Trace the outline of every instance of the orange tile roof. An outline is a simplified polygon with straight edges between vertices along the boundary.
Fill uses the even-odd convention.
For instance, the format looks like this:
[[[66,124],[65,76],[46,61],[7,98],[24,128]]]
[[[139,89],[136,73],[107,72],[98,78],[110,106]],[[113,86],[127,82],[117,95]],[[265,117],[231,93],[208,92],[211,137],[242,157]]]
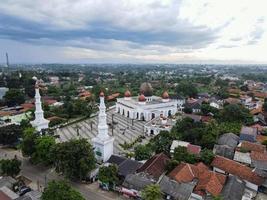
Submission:
[[[254,115],[262,112],[262,108],[261,107],[257,109],[252,109],[250,112],[250,114]]]
[[[226,99],[225,98],[225,102],[229,103],[230,104],[236,104],[240,103],[240,100],[236,98],[232,98],[230,97]]]
[[[257,135],[256,140],[261,143],[266,140],[267,140],[267,136],[261,135]]]
[[[202,163],[199,163],[194,165],[186,163],[182,163],[176,167],[169,175],[169,177],[177,181],[178,182],[190,182],[194,180],[194,179],[198,179],[198,182],[194,190],[195,192],[199,194],[204,195],[202,191],[205,190],[205,191],[210,193],[215,196],[219,195],[223,187],[226,180],[226,176],[209,170],[207,166]]]
[[[246,180],[259,186],[260,185],[262,185],[264,181],[264,178],[260,177],[259,175],[252,171],[252,169],[246,166],[234,161],[224,157],[220,156],[216,156],[213,161],[212,160],[211,166],[218,168],[230,174],[237,176],[242,179]]]
[[[253,151],[262,152],[262,153],[266,151],[266,146],[264,145],[259,144],[246,141],[243,141],[241,144],[241,148],[244,148],[250,151]]]

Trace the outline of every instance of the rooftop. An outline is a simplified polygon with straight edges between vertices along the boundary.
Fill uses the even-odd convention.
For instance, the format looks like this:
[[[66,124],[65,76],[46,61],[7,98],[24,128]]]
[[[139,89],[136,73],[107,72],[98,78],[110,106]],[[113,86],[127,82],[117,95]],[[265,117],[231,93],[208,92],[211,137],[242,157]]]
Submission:
[[[264,181],[264,179],[251,170],[252,169],[244,165],[237,162],[220,156],[216,156],[212,162],[211,165],[212,166],[222,170],[228,173],[236,176],[240,178],[248,181],[257,185],[261,185]]]
[[[137,171],[138,172],[144,172],[148,174],[153,176],[153,177],[157,179],[167,170],[165,169],[168,161],[170,160],[168,156],[163,153],[160,153],[155,155],[145,162]]]
[[[200,191],[205,191],[212,194],[212,195],[217,196],[221,191],[223,187],[226,177],[223,175],[209,170],[207,166],[202,163],[199,163],[195,165],[190,164],[186,163],[182,163],[176,167],[169,175],[169,177],[181,183],[186,183],[194,181],[196,179],[198,180],[197,184],[194,190],[194,191],[198,193]]]

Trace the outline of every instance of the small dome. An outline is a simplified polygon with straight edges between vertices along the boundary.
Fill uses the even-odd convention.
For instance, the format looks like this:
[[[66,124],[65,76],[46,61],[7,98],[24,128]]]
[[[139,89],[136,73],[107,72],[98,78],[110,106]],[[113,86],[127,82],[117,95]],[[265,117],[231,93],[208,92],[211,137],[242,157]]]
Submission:
[[[165,99],[169,99],[169,95],[167,91],[165,91],[164,93],[163,91],[162,98]]]
[[[141,102],[145,102],[146,100],[145,96],[143,95],[145,94],[141,94],[138,99],[140,103]]]
[[[141,84],[140,89],[140,93],[144,94],[144,96],[148,97],[153,95],[153,89],[150,83],[146,82],[145,82]]]
[[[128,90],[126,90],[124,94],[124,97],[131,97],[131,92]]]
[[[104,97],[105,96],[103,91],[101,91],[99,96],[102,97]]]

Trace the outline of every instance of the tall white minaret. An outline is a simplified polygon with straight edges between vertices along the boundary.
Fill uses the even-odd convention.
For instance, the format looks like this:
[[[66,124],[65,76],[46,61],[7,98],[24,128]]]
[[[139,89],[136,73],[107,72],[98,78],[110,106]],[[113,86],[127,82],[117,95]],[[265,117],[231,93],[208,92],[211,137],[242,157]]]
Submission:
[[[103,92],[101,92],[100,95],[99,115],[98,131],[98,135],[94,138],[92,140],[96,157],[98,161],[102,162],[106,162],[110,157],[113,153],[113,146],[114,138],[108,135],[108,127],[106,117],[106,107],[104,101],[104,99],[105,97]]]
[[[42,108],[41,95],[40,97],[39,86],[39,79],[38,81],[36,77],[33,77],[34,80],[36,80],[35,89],[35,120],[31,122],[32,126],[36,128],[36,130],[41,131],[43,129],[44,129],[48,128],[49,120],[45,119],[44,116]]]

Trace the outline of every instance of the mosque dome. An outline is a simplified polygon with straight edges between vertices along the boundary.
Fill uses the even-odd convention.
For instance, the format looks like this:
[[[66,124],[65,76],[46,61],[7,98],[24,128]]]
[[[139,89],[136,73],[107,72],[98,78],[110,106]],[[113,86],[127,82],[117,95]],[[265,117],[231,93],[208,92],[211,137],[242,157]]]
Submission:
[[[124,97],[131,97],[131,92],[127,89],[124,94]]]
[[[150,83],[146,82],[145,82],[141,84],[140,89],[140,93],[144,94],[144,96],[148,97],[153,95],[153,89]]]
[[[162,98],[165,99],[169,99],[169,95],[167,91],[164,91],[162,95]]]
[[[143,95],[145,94],[141,94],[138,99],[139,102],[145,102],[146,100],[145,96]]]

